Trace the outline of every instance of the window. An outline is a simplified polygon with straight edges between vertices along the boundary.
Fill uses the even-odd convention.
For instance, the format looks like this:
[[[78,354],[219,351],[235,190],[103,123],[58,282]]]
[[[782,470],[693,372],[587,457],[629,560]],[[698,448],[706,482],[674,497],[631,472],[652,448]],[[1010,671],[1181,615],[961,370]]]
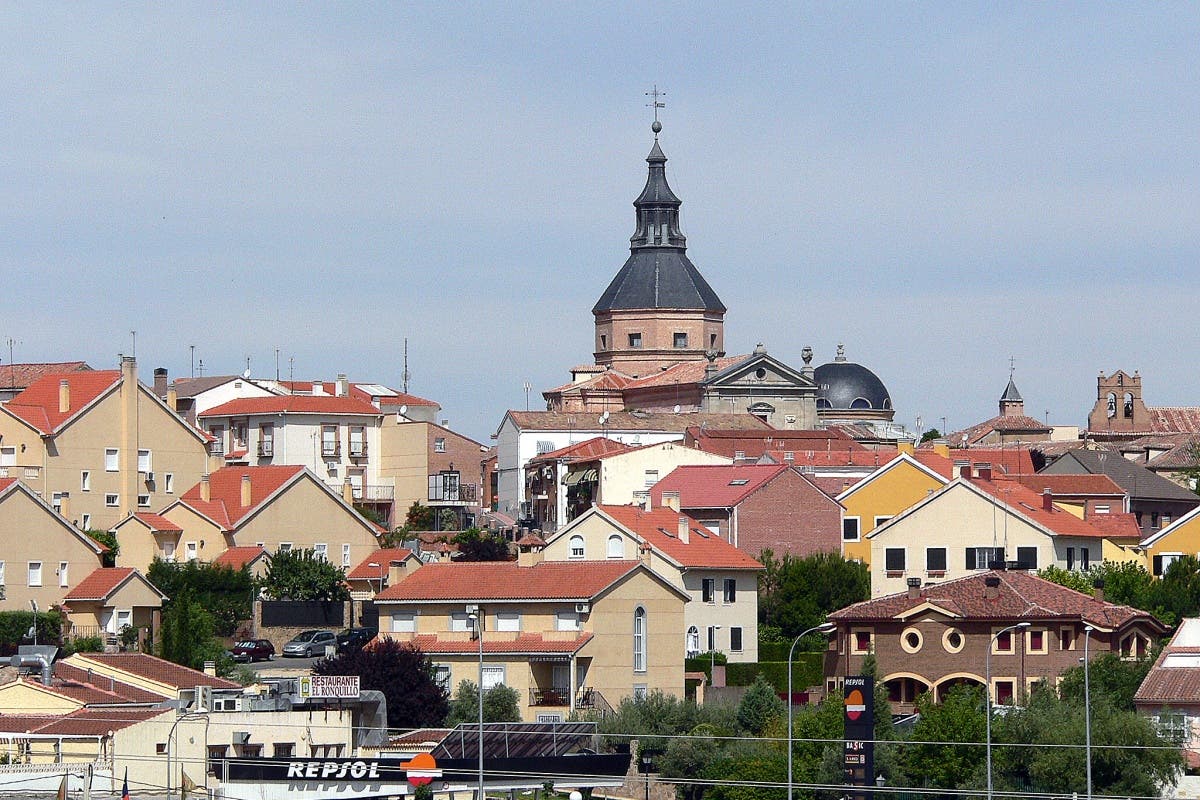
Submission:
[[[213,745],[209,744],[207,748],[207,754],[208,760],[207,771],[209,774],[216,775],[218,770],[219,762],[227,756],[228,749],[228,745]]]
[[[450,631],[455,632],[468,632],[473,630],[473,621],[466,612],[452,612],[450,615]]]
[[[947,568],[947,549],[943,547],[926,548],[926,571],[932,574],[944,574]]]
[[[714,653],[717,649],[717,626],[709,626],[707,629],[707,638],[708,650]]]
[[[646,488],[653,487],[659,480],[659,470],[645,470],[644,477],[644,484]]]
[[[266,457],[273,457],[274,432],[272,423],[261,423],[259,427],[258,455]]]
[[[5,562],[0,561],[0,586],[4,586],[6,584],[5,575]]]
[[[1106,504],[1103,505],[1096,505],[1094,509],[1094,513],[1099,514],[1110,514],[1110,506]]]
[[[105,448],[105,471],[110,472],[115,472],[119,470],[119,450],[116,448]]]
[[[327,554],[328,547],[327,543],[314,543],[314,557],[321,561],[328,561]]]
[[[886,522],[893,517],[890,515],[883,516],[874,516],[874,526],[878,527]]]
[[[138,507],[143,508],[149,508],[151,504],[151,496],[148,494],[139,494],[137,497],[137,503]]]
[[[1164,575],[1168,570],[1170,565],[1182,557],[1182,553],[1163,553],[1152,556],[1152,574],[1156,576]]]
[[[1038,570],[1038,551],[1037,547],[1017,547],[1017,561],[1019,566],[1024,569],[1034,570]]]
[[[1157,530],[1160,526],[1159,519],[1159,512],[1151,512],[1151,527]]]
[[[349,431],[349,444],[351,457],[361,457],[366,455],[367,450],[365,438],[365,428],[362,426],[352,426]]]
[[[295,747],[293,742],[278,742],[273,744],[273,758],[290,758],[294,757]]]
[[[688,334],[685,332],[675,332],[673,335],[673,344],[675,349],[686,349],[688,346]]]
[[[81,471],[81,481],[80,485],[81,491],[90,491],[91,487],[90,475],[90,471],[86,470]]]
[[[105,496],[105,507],[119,507],[119,495],[114,493],[107,493]]]
[[[1003,562],[1005,559],[1005,552],[1003,548],[978,547],[970,547],[965,549],[966,557],[966,569],[970,570],[975,569],[988,569],[990,564],[996,562]]]
[[[642,333],[629,333],[628,338],[629,348],[634,349],[642,349]]]
[[[949,653],[956,653],[961,652],[965,644],[965,639],[961,631],[955,628],[948,628],[943,634],[942,641],[944,649]]]
[[[736,602],[736,578],[726,578],[723,582],[723,602],[727,604],[732,604]]]
[[[345,542],[342,546],[342,564],[343,568],[349,568],[351,563],[351,545]]]
[[[715,602],[715,579],[711,578],[704,578],[702,581],[702,602],[709,603]]]
[[[187,561],[195,561],[198,557],[197,542],[185,542],[185,556]]]
[[[1042,629],[1028,629],[1026,632],[1026,652],[1033,654],[1046,654],[1048,650],[1047,644],[1046,631]]]
[[[571,536],[569,543],[569,557],[573,559],[582,559],[585,555],[585,549],[584,540],[581,535],[576,534]]]
[[[644,700],[648,695],[648,686],[645,684],[633,684],[633,697],[637,700]]]
[[[607,558],[614,559],[620,559],[624,557],[624,541],[620,534],[613,534],[608,537],[607,544]]]
[[[885,548],[885,569],[888,573],[899,572],[904,572],[906,567],[906,552],[904,548]]]
[[[843,541],[859,541],[860,537],[860,521],[858,517],[848,517],[843,519],[842,528],[842,533]]]
[[[851,635],[851,654],[863,654],[871,652],[873,644],[873,634],[871,630],[867,629],[855,629]]]
[[[224,426],[220,425],[214,425],[209,428],[209,432],[213,439],[211,446],[211,451],[213,455],[223,455],[225,450],[224,443]]]
[[[634,672],[645,672],[647,668],[647,641],[646,612],[644,608],[639,606],[635,609],[633,623],[633,666]]]
[[[743,629],[740,627],[730,627],[730,650],[734,652],[742,652],[743,648]]]
[[[746,459],[746,455],[744,450],[735,450],[734,457],[735,461],[742,460]]]
[[[175,558],[175,542],[170,540],[165,540],[162,545],[163,559],[168,562],[174,562]]]
[[[439,453],[446,453],[446,442],[445,437],[436,437],[434,441],[434,452]]]
[[[992,654],[1012,654],[1014,651],[1014,645],[1012,631],[1010,630],[997,635],[993,632]]]
[[[0,467],[9,467],[16,466],[16,447],[4,447],[0,449]]]
[[[521,613],[513,611],[496,612],[496,631],[520,632],[521,628]]]
[[[1075,566],[1075,547],[1066,547],[1066,569],[1069,571],[1073,570]]]
[[[416,633],[416,612],[410,611],[400,611],[392,614],[392,631],[403,633]]]
[[[42,586],[42,562],[38,561],[28,562],[28,576],[27,585],[30,587],[38,587]]]
[[[434,678],[437,685],[448,692],[451,692],[453,688],[451,685],[452,675],[450,664],[434,664]]]
[[[60,561],[58,570],[59,582],[59,587],[69,587],[69,576],[68,578],[69,563],[65,561]]]
[[[51,507],[57,512],[61,514],[62,510],[62,501],[63,493],[59,492],[53,492],[52,494]]]
[[[495,687],[505,683],[505,667],[502,665],[492,665],[488,666],[484,666],[482,673],[482,683],[483,691],[488,691]]]
[[[152,472],[152,460],[151,451],[148,449],[138,449],[138,471],[143,473]]]
[[[536,451],[539,455],[551,452],[555,449],[554,440],[538,440],[536,443]],[[436,442],[435,444],[435,450],[436,448]]]
[[[87,530],[91,529],[91,514],[87,513],[81,514],[81,526],[83,530]]]
[[[174,477],[173,473],[164,473],[164,491],[169,494],[174,493]]]
[[[600,350],[607,350],[607,336],[602,334],[600,337]]]
[[[1142,660],[1146,655],[1149,643],[1148,639],[1134,631],[1120,640],[1120,650],[1122,660]]]
[[[1059,649],[1063,651],[1075,649],[1075,636],[1074,629],[1069,627],[1064,627],[1059,629],[1058,635],[1059,645]]]
[[[1015,700],[1015,682],[1010,679],[998,679],[994,681],[994,702],[998,705],[1012,705]]]
[[[1087,571],[1090,567],[1090,553],[1088,547],[1080,547],[1080,569],[1083,571]]]
[[[555,629],[558,631],[576,631],[580,630],[580,622],[578,613],[571,611],[560,611],[556,613],[556,625]]]
[[[338,429],[336,425],[326,425],[322,427],[322,457],[327,458],[335,458],[339,456],[340,452],[338,434]]]
[[[920,631],[914,627],[909,627],[902,632],[900,642],[902,649],[909,654],[915,654],[921,650],[923,643],[923,637]]]

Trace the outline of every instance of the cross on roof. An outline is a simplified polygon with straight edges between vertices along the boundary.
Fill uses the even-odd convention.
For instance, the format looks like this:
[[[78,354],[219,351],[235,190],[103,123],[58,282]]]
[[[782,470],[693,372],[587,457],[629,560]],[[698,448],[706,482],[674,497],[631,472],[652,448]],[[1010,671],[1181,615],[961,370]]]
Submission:
[[[654,122],[658,124],[658,110],[665,107],[665,102],[658,99],[665,96],[665,91],[661,91],[657,89],[656,83],[650,92],[646,92],[645,95],[652,98],[652,103],[646,105],[654,109]]]

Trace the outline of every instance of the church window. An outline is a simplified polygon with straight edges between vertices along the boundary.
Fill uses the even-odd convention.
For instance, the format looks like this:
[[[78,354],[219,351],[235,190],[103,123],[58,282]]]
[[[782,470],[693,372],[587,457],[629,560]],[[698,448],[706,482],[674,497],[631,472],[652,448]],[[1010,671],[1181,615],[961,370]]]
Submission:
[[[673,335],[673,344],[676,349],[686,349],[688,346],[688,334],[685,332],[675,332]]]
[[[607,336],[602,334],[600,337],[600,350],[607,350]]]
[[[717,339],[717,334],[713,333],[710,336],[710,341],[709,345],[711,349],[716,349]]]
[[[859,397],[854,400],[851,404],[851,409],[870,409],[872,404],[866,399]]]
[[[629,347],[632,349],[642,349],[642,335],[639,331],[638,333],[632,333],[628,334]]]
[[[1130,393],[1125,393],[1123,405],[1123,414],[1124,418],[1133,418],[1133,395]]]

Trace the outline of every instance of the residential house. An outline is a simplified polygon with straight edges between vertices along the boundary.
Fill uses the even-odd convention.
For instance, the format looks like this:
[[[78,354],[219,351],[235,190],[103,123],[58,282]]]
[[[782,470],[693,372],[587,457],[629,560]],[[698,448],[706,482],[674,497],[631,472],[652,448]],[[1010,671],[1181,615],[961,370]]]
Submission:
[[[1141,540],[1140,546],[1143,550],[1147,565],[1153,575],[1161,576],[1174,561],[1185,555],[1200,557],[1200,506],[1188,512],[1160,530]]]
[[[130,566],[140,569],[148,569],[156,557],[169,563],[176,560],[176,547],[183,530],[179,525],[158,514],[150,512],[139,512],[128,516],[111,527],[109,531],[115,535],[120,546],[115,561],[116,566]]]
[[[1141,465],[1161,476],[1193,491],[1196,487],[1196,476],[1200,467],[1200,433],[1162,433],[1140,437],[1118,445],[1123,457]]]
[[[561,721],[577,709],[614,709],[623,698],[658,690],[682,697],[684,689],[684,608],[689,596],[637,560],[542,562],[529,567],[515,562],[434,563],[423,566],[375,597],[380,612],[380,635],[415,644],[434,661],[439,678],[451,692],[463,679],[482,684],[485,690],[502,683],[517,690],[524,721]],[[482,641],[473,638],[472,610],[482,618]]]
[[[131,513],[151,510],[178,496],[179,490],[195,482],[207,468],[207,436],[181,419],[137,379],[137,365],[132,357],[122,357],[120,370],[77,371],[43,376],[0,408],[0,474],[20,478],[57,508],[62,506],[63,497],[70,497],[70,520],[80,528],[106,530]]]
[[[758,603],[757,582],[762,565],[675,508],[661,507],[648,511],[636,506],[599,505],[588,510],[549,538],[543,546],[522,547],[521,563],[644,559],[652,571],[686,593],[690,599],[684,609],[685,647],[687,655],[716,651],[724,652],[730,662],[756,662],[758,658]]]
[[[381,444],[378,459],[380,484],[391,487],[394,494],[393,515],[388,517],[395,525],[402,524],[407,509],[415,502],[437,509],[440,513],[453,513],[459,530],[476,525],[483,508],[483,481],[481,463],[487,453],[487,447],[442,425],[424,421],[413,421],[399,414],[383,417],[380,433]],[[373,495],[368,485],[366,501],[378,503],[382,498]]]
[[[388,414],[399,414],[405,421],[438,423],[441,407],[437,402],[376,383],[350,383],[344,375],[338,374],[336,381],[259,380],[277,394],[288,395],[332,396],[340,394],[365,400]]]
[[[901,453],[836,495],[836,499],[844,508],[842,523],[842,553],[845,558],[871,564],[871,544],[867,537],[875,528],[918,502],[949,482],[952,465],[949,460],[930,451],[899,452]]]
[[[825,657],[826,689],[834,692],[845,676],[859,674],[868,655],[876,658],[879,680],[887,687],[894,713],[911,713],[916,697],[931,690],[936,700],[957,684],[987,685],[984,664],[990,650],[991,675],[989,690],[995,704],[1020,704],[1033,685],[1043,681],[1055,685],[1063,672],[1078,665],[1087,632],[1089,656],[1118,651],[1123,658],[1134,659],[1146,656],[1167,628],[1146,611],[1104,601],[1101,589],[1094,598],[1021,571],[987,570],[922,587],[917,577],[903,590],[849,606],[828,616],[837,629]],[[1006,627],[1024,624],[1029,626],[1005,632]]]
[[[1182,620],[1174,636],[1158,655],[1154,664],[1137,690],[1133,698],[1135,707],[1140,713],[1155,718],[1161,731],[1174,741],[1181,743],[1188,768],[1192,771],[1200,766],[1200,618],[1187,618]]]
[[[397,583],[424,563],[416,553],[407,548],[382,548],[370,554],[346,574],[346,580],[353,600],[370,600],[388,587]]]
[[[659,481],[651,490],[651,501],[655,509],[667,503],[667,495],[678,498],[678,507],[708,529],[742,551],[756,556],[769,548],[778,558],[786,554],[805,556],[819,552],[841,552],[842,508],[838,503],[797,470],[785,465],[733,465],[728,466],[681,466]]]
[[[179,415],[193,425],[198,424],[198,414],[236,399],[273,396],[274,392],[259,382],[241,375],[226,375],[177,378],[170,382],[168,370],[162,367],[154,369],[154,393]]]
[[[377,549],[378,528],[358,513],[350,502],[303,466],[227,467],[202,478],[181,497],[159,513],[182,530],[173,546],[176,559],[213,561],[229,548],[255,546],[272,553],[282,550],[310,550],[347,570]]]
[[[1082,519],[1090,519],[1098,515],[1129,513],[1129,499],[1127,493],[1106,474],[1060,474],[1044,472],[1032,475],[1015,476],[1014,480],[1037,492],[1050,491],[1057,506],[1074,514]]]
[[[69,611],[71,638],[98,635],[111,642],[129,627],[142,631],[139,642],[148,638],[144,632],[156,631],[158,627],[158,616],[166,596],[137,570],[127,567],[98,568],[63,596],[64,605]]]
[[[84,361],[64,362],[10,363],[0,367],[0,403],[5,403],[45,376],[80,371],[87,371],[91,369]]]
[[[230,547],[211,561],[215,565],[240,570],[244,567],[248,568],[252,576],[259,579],[264,578],[270,563],[270,554],[263,546],[255,545]]]
[[[688,447],[722,455],[738,462],[748,461],[754,462],[770,451],[801,453],[824,453],[838,451],[861,451],[866,449],[851,437],[837,429],[798,429],[765,431],[760,428],[737,430],[710,429],[706,427],[693,426],[685,430],[684,444]]]

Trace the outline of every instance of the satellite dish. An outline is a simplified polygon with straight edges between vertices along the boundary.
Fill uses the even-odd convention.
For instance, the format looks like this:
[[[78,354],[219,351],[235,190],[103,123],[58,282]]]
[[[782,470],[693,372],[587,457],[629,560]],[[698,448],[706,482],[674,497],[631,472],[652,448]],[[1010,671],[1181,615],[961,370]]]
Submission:
[[[406,415],[407,411],[408,410],[407,405],[402,405],[399,409],[399,414],[402,415]]]
[[[242,374],[242,378],[245,379],[249,379],[251,375],[251,371],[248,367]]]
[[[673,408],[673,413],[675,414],[679,414],[681,410],[681,406],[679,404],[675,404]]]
[[[606,424],[609,418],[609,412],[605,410],[599,419],[599,424],[603,426]]]

